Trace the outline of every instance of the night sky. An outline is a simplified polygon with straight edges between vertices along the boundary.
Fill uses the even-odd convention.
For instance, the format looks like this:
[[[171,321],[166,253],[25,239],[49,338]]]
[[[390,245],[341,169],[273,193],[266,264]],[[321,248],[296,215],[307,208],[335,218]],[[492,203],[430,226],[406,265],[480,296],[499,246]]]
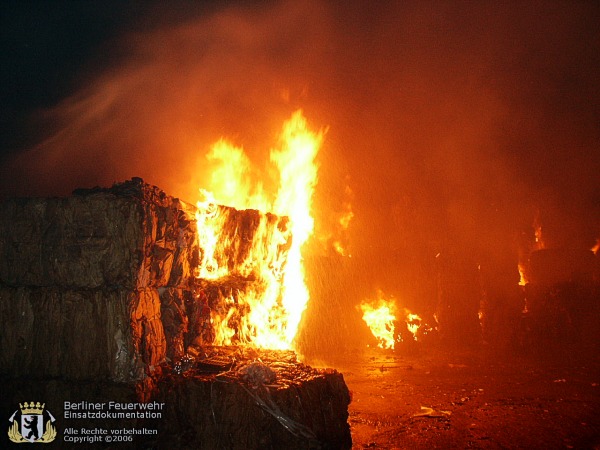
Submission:
[[[313,128],[329,127],[322,155],[317,207],[325,223],[343,210],[343,203],[350,200],[355,214],[352,242],[357,252],[380,248],[433,247],[444,240],[484,248],[530,224],[537,213],[558,245],[591,247],[600,233],[600,7],[599,2],[361,2],[276,1],[264,2],[131,2],[3,1],[1,5],[1,165],[0,197],[68,195],[76,187],[106,186],[137,176],[193,203],[207,171],[204,157],[211,143],[225,135],[244,147],[258,161],[263,161],[274,134],[295,109],[302,108]]]

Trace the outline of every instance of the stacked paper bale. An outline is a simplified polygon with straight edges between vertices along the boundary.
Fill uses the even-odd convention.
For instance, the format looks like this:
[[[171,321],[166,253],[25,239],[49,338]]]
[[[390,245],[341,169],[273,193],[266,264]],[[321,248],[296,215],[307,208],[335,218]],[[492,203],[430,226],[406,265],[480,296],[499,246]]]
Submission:
[[[600,305],[598,301],[600,290],[597,268],[598,255],[589,250],[578,248],[545,248],[531,253],[529,260],[529,278],[525,290],[527,309],[526,317],[528,324],[526,337],[529,350],[559,354],[558,350],[564,350],[570,353],[574,350],[581,355],[589,354],[595,356],[600,348],[600,332],[598,326],[600,319]]]
[[[480,270],[475,260],[457,251],[448,251],[437,258],[437,287],[438,301],[436,313],[440,338],[446,345],[459,347],[477,344],[481,341],[481,330],[478,316],[482,296],[481,289]]]
[[[291,240],[286,219],[252,210],[240,211],[226,206],[215,206],[222,226],[218,239],[221,244],[214,256],[219,266],[227,268],[228,276],[219,279],[203,280],[196,277],[203,249],[199,247],[195,207],[170,196],[137,178],[107,188],[82,189],[65,198],[36,198],[8,199],[0,204],[0,320],[4,327],[0,342],[0,374],[21,376],[34,373],[42,377],[66,376],[73,379],[103,379],[128,382],[142,380],[164,361],[176,361],[188,351],[190,345],[212,344],[211,310],[225,308],[222,299],[262,283],[255,262],[265,259],[266,247],[276,245],[277,249],[266,263],[283,265]],[[272,241],[272,235],[277,232],[287,238]]]
[[[142,380],[167,358],[167,343],[161,318],[160,293],[169,289],[191,292],[193,288],[193,271],[197,263],[197,235],[193,208],[135,177],[130,181],[105,189],[78,190],[68,198],[43,198],[9,199],[0,204],[0,321],[3,327],[0,350],[0,372],[14,376],[34,375],[40,377],[64,376],[73,379],[102,379],[126,382]]]
[[[13,199],[0,203],[0,380],[6,393],[0,402],[0,413],[9,418],[20,402],[41,399],[58,418],[58,433],[65,436],[67,427],[99,428],[148,428],[160,431],[158,435],[140,436],[124,448],[174,447],[179,443],[188,448],[351,448],[347,406],[351,397],[340,372],[310,368],[283,354],[252,353],[250,348],[240,347],[230,355],[222,346],[212,350],[217,356],[229,358],[231,371],[217,374],[201,353],[179,372],[175,364],[191,345],[203,346],[208,358],[212,336],[210,313],[223,295],[262,282],[252,262],[261,256],[251,254],[249,242],[257,238],[267,246],[276,227],[285,232],[286,219],[250,210],[241,211],[219,206],[226,219],[223,229],[222,246],[217,258],[230,269],[226,279],[202,280],[195,277],[203,249],[199,243],[195,208],[167,195],[137,178],[106,189],[78,190],[69,198]],[[130,419],[123,424],[108,420],[67,420],[63,414],[64,402],[139,402],[157,400],[166,404],[161,420]],[[275,258],[285,258],[291,237],[279,241]]]

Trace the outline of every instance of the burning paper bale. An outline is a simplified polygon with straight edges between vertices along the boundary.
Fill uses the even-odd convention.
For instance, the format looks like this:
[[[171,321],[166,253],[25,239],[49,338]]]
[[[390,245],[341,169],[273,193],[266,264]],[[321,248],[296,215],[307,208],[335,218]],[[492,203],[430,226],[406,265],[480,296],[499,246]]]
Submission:
[[[215,448],[270,448],[351,447],[348,417],[349,392],[339,372],[314,369],[297,362],[292,352],[274,352],[246,347],[215,347],[217,328],[216,314],[224,314],[227,320],[221,322],[232,329],[242,343],[256,332],[256,327],[243,320],[254,308],[247,298],[249,292],[265,294],[267,277],[282,278],[279,269],[285,265],[291,238],[285,226],[287,219],[268,214],[218,207],[226,216],[227,251],[212,253],[231,273],[223,278],[197,277],[207,250],[199,244],[196,209],[135,178],[108,189],[81,190],[64,199],[12,199],[0,204],[0,319],[2,326],[0,353],[0,376],[9,394],[2,399],[3,409],[26,398],[43,398],[49,404],[59,405],[66,399],[164,402],[167,406],[159,430],[158,442],[172,446]],[[271,258],[267,275],[253,263],[256,249],[268,247],[277,232],[288,237],[273,240],[274,255],[281,259],[279,267]],[[282,300],[279,290],[272,296],[276,304]]]

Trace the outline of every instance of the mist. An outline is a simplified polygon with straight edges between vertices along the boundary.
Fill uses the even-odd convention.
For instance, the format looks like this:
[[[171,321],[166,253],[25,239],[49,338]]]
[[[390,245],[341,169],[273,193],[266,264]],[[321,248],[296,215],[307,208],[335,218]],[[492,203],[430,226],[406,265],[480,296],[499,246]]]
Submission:
[[[33,114],[31,134],[38,137],[37,145],[11,156],[2,166],[2,195],[50,196],[67,194],[77,187],[105,186],[137,176],[192,204],[211,173],[205,157],[212,143],[223,137],[244,148],[256,165],[263,164],[284,120],[300,107],[314,129],[329,127],[321,154],[315,214],[325,235],[351,197],[353,219],[348,240],[353,258],[360,258],[361,292],[386,284],[397,290],[412,283],[414,260],[427,261],[448,248],[495,255],[500,259],[520,232],[530,226],[538,213],[556,245],[591,249],[600,232],[600,32],[600,7],[594,2],[467,2],[360,2],[276,1],[258,5],[251,2],[215,4],[214,8],[198,10],[188,3],[177,3],[177,13],[162,5],[150,7],[141,27],[126,32],[102,46],[100,53],[73,75],[79,88],[54,106]]]

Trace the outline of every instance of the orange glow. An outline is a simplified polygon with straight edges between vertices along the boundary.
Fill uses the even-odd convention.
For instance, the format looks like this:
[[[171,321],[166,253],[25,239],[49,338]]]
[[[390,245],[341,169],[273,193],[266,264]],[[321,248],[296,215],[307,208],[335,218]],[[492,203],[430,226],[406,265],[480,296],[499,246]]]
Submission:
[[[353,194],[352,189],[346,184],[345,191],[345,195],[346,199],[343,204],[343,211],[338,221],[339,232],[337,233],[341,238],[334,241],[332,245],[337,252],[343,256],[350,256],[346,245],[348,230],[351,222],[354,216],[351,201]]]
[[[201,191],[206,199],[198,203],[197,223],[200,243],[203,253],[198,273],[201,279],[218,279],[232,275],[246,277],[253,276],[252,287],[236,293],[236,301],[229,300],[230,311],[225,315],[213,313],[212,319],[217,333],[215,345],[231,344],[236,331],[238,342],[264,348],[281,349],[291,348],[303,312],[309,299],[309,292],[306,285],[301,249],[313,232],[314,220],[311,215],[312,199],[317,180],[317,165],[315,161],[326,131],[312,132],[301,111],[297,111],[283,125],[277,147],[270,150],[270,167],[267,173],[275,174],[272,180],[276,192],[266,193],[262,185],[251,183],[252,166],[244,151],[222,139],[213,146],[207,158],[215,166],[210,181],[211,193]],[[219,256],[231,245],[223,228],[231,210],[216,203],[229,205],[239,210],[253,208],[263,212],[248,255],[244,262],[232,269],[223,263],[219,264]],[[279,221],[274,227],[266,211],[279,215]],[[236,315],[236,330],[229,326],[229,319]]]

